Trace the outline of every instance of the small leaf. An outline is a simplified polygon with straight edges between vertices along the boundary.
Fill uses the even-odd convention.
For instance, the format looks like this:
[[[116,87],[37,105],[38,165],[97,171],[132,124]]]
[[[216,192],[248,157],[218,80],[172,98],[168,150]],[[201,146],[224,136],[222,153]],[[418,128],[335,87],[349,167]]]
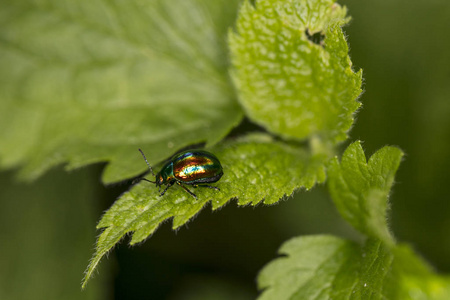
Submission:
[[[254,7],[246,0],[241,7],[237,23],[237,33],[230,33],[229,40],[234,69],[233,78],[239,94],[239,99],[249,117],[269,130],[284,137],[302,139],[318,136],[325,141],[338,142],[346,139],[346,133],[352,125],[354,113],[361,104],[355,100],[361,92],[362,72],[353,73],[348,53],[348,47],[341,27],[349,21],[346,8],[340,6],[333,0],[295,0],[291,1],[273,0],[257,0]],[[316,44],[312,36],[325,35],[323,43]]]
[[[101,258],[127,233],[133,232],[131,245],[141,242],[151,235],[163,221],[173,217],[173,228],[175,229],[183,225],[194,216],[210,201],[213,210],[221,207],[231,199],[237,199],[238,205],[255,205],[259,203],[272,204],[289,195],[299,188],[310,189],[318,182],[323,182],[325,178],[324,167],[324,157],[311,157],[304,149],[273,141],[268,135],[258,134],[221,144],[209,150],[215,154],[222,163],[224,174],[220,181],[214,185],[219,187],[220,191],[198,188],[194,190],[199,199],[196,200],[176,185],[170,188],[163,197],[159,197],[158,190],[154,185],[143,181],[121,196],[105,214],[97,227],[105,228],[98,240],[95,254],[88,268],[83,286],[85,285]],[[135,150],[135,155],[139,157],[139,153]]]
[[[149,162],[157,163],[186,145],[205,141],[211,145],[221,140],[243,117],[228,78],[226,32],[234,22],[239,0],[200,1],[196,0],[110,1],[99,0],[66,2],[57,0],[41,1],[16,0],[3,2],[0,20],[0,129],[0,161],[2,167],[24,166],[20,173],[23,178],[34,179],[54,165],[67,162],[70,169],[97,162],[109,162],[103,174],[103,181],[109,183],[132,177],[146,170],[138,156],[129,156],[139,147],[146,147]]]
[[[343,218],[347,220],[353,227],[370,237],[377,238],[388,244],[393,244],[393,239],[387,227],[386,214],[388,203],[387,199],[394,180],[395,174],[398,168],[403,155],[402,151],[394,147],[385,147],[378,151],[366,163],[366,158],[360,142],[358,141],[350,145],[344,153],[340,164],[336,157],[331,163],[328,172],[328,184],[331,195],[335,204]]]
[[[375,239],[368,240],[364,246],[360,246],[353,242],[330,236],[306,236],[291,239],[281,246],[279,253],[286,256],[278,258],[266,265],[260,273],[258,279],[259,288],[264,290],[258,300],[311,299],[379,299],[399,300],[412,299],[450,299],[450,279],[433,274],[425,264],[406,246],[401,246],[393,248],[387,247],[380,241]]]

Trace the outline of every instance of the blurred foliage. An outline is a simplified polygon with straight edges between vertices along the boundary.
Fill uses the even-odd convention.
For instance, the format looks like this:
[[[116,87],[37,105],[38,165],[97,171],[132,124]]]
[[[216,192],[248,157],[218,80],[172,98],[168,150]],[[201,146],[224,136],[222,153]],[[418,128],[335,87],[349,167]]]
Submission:
[[[114,278],[116,284],[107,286],[109,299],[141,299],[151,294],[153,299],[177,298],[186,283],[195,287],[195,295],[208,294],[216,283],[208,283],[204,278],[220,281],[217,293],[228,293],[239,288],[244,298],[251,299],[256,296],[255,275],[265,263],[273,259],[281,243],[295,235],[311,233],[330,233],[357,240],[361,237],[340,218],[322,187],[309,192],[299,192],[290,199],[269,207],[237,207],[233,202],[213,213],[207,207],[195,220],[174,233],[168,224],[164,224],[151,240],[138,247],[130,248],[123,243],[109,258],[110,262],[118,260],[114,273],[102,271],[83,294],[78,290],[82,272],[94,242],[94,223],[101,210],[106,210],[127,186],[112,188],[108,194],[98,194],[92,199],[87,191],[80,199],[89,203],[73,205],[70,194],[89,183],[96,182],[101,174],[90,167],[69,175],[53,172],[30,186],[12,183],[13,172],[2,173],[0,198],[2,226],[0,247],[2,255],[0,298],[37,299],[44,293],[43,299],[71,299],[61,290],[70,291],[73,299],[88,298],[100,299],[102,294],[97,286],[108,274]],[[407,155],[396,177],[397,183],[391,197],[393,232],[398,240],[410,243],[441,272],[450,272],[450,211],[447,187],[448,171],[450,167],[450,84],[450,65],[448,29],[450,25],[450,2],[446,0],[420,1],[379,0],[371,1],[341,0],[340,4],[346,5],[352,17],[351,25],[344,28],[349,41],[351,57],[356,69],[364,68],[364,93],[360,99],[363,105],[354,128],[350,133],[351,139],[361,139],[368,156],[385,144],[398,145]],[[66,242],[72,248],[64,249],[62,239],[68,236],[52,230],[71,228],[78,230],[83,227],[86,241],[73,244],[73,238]],[[65,218],[56,217],[40,207],[52,209],[56,206],[67,213]],[[52,264],[72,262],[80,254],[72,268],[51,269]],[[90,216],[81,224],[77,218],[88,211]],[[12,126],[3,120],[1,130],[6,132]],[[1,9],[0,21],[5,21],[6,11]],[[92,212],[99,199],[102,209]],[[34,235],[31,241],[30,232],[44,233]],[[50,261],[45,259],[54,251]],[[19,142],[15,151],[21,151]]]
[[[59,168],[50,172],[32,184],[27,184],[14,182],[12,172],[6,172],[0,173],[0,180],[1,184],[0,195],[1,206],[0,213],[0,299],[43,299],[102,299],[111,292],[104,288],[107,282],[105,277],[97,281],[89,291],[82,292],[80,288],[81,276],[86,261],[90,256],[94,238],[96,234],[94,228],[96,216],[99,212],[97,208],[101,189],[98,168],[84,169],[68,174]]]
[[[10,130],[0,130],[0,167],[20,166],[22,178],[34,179],[56,164],[67,163],[67,170],[98,162],[108,161],[101,178],[107,183],[117,182],[137,175],[147,170],[139,156],[131,155],[137,148],[152,149],[146,153],[151,164],[167,159],[167,155],[189,145],[200,142],[217,143],[242,119],[241,109],[237,102],[228,74],[226,32],[233,24],[239,0],[220,0],[212,1],[194,0],[108,1],[70,2],[55,0],[36,1],[19,0],[4,2],[0,11],[0,126]]]

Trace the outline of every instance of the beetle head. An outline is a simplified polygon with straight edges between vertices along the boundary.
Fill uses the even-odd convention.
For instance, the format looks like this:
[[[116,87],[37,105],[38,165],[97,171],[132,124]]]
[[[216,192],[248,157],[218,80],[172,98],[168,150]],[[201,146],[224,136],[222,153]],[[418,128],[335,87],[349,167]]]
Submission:
[[[164,183],[164,179],[162,175],[160,174],[162,173],[158,173],[155,177],[155,182],[157,186],[159,186],[163,184]]]

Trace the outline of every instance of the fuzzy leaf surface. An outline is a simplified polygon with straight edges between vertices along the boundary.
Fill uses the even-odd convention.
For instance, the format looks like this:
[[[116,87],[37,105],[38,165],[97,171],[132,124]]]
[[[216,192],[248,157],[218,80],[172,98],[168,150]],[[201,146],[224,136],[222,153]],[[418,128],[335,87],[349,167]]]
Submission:
[[[228,27],[234,23],[239,0],[204,1],[200,0],[108,1],[103,0],[85,1],[66,1],[54,0],[34,1],[19,0],[3,2],[0,14],[0,129],[0,167],[24,166],[19,176],[32,180],[54,165],[67,162],[69,169],[100,161],[109,162],[103,174],[103,181],[110,183],[132,177],[146,170],[138,156],[129,155],[141,146],[150,150],[146,153],[151,163],[159,162],[186,145],[203,141],[212,145],[224,137],[243,117],[228,78],[226,36]]]
[[[267,135],[252,135],[238,140],[225,142],[209,150],[217,156],[222,163],[224,174],[220,181],[213,185],[219,187],[220,191],[210,189],[187,187],[199,197],[197,201],[176,184],[168,190],[164,196],[159,197],[158,189],[153,184],[143,181],[133,187],[130,191],[123,194],[103,216],[97,227],[104,229],[97,242],[96,251],[86,273],[85,284],[102,257],[127,233],[132,232],[131,245],[141,242],[150,236],[163,221],[173,217],[173,229],[178,228],[187,222],[199,212],[210,201],[213,210],[221,207],[231,199],[237,199],[238,205],[255,205],[259,203],[272,204],[284,197],[289,196],[298,188],[310,189],[318,182],[323,182],[325,178],[324,162],[325,157],[311,156],[301,148],[274,141]],[[140,155],[136,150],[136,157]]]
[[[240,101],[249,117],[272,132],[288,138],[306,139],[315,136],[332,144],[346,139],[346,134],[353,122],[353,115],[360,105],[356,99],[361,94],[362,72],[354,72],[348,54],[348,46],[341,27],[349,21],[346,8],[340,6],[333,0],[295,0],[291,1],[273,0],[257,0],[254,6],[246,0],[241,7],[237,22],[237,32],[228,34],[233,64],[233,79],[238,91]],[[319,36],[324,36],[323,42]]]
[[[332,161],[328,170],[328,184],[330,193],[335,204],[341,216],[345,219],[355,228],[364,234],[381,240],[388,244],[392,244],[394,241],[388,229],[387,222],[388,197],[393,183],[395,174],[401,161],[403,154],[401,150],[395,147],[391,147],[387,146],[381,149],[371,156],[368,163],[360,142],[358,141],[351,144],[344,153],[340,163],[337,158]]]

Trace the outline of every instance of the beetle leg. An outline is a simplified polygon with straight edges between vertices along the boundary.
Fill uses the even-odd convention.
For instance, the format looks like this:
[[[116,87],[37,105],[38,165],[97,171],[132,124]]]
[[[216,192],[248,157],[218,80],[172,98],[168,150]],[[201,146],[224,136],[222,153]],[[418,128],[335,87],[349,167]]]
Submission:
[[[160,196],[163,196],[168,189],[173,185],[173,183],[169,183],[162,193],[161,192]],[[159,187],[160,189],[160,186]]]
[[[179,182],[176,183],[178,184],[187,192],[197,200],[198,200],[197,196],[193,193],[187,188]]]

